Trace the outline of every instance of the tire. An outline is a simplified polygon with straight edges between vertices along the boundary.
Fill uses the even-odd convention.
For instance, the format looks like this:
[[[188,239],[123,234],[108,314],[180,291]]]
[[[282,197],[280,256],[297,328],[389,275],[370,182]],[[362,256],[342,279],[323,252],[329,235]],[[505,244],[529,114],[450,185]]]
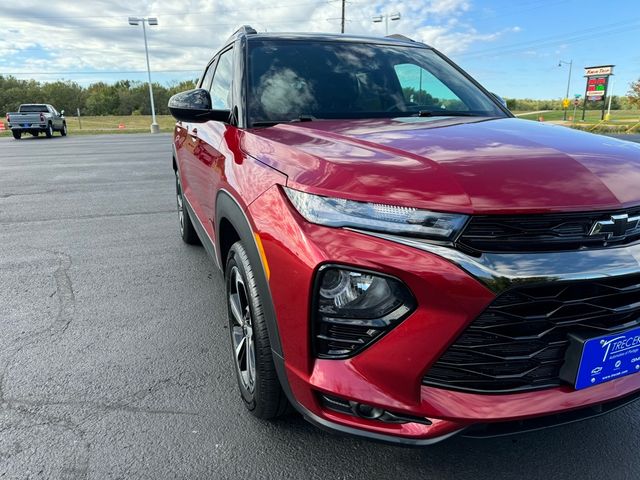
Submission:
[[[229,325],[232,353],[237,380],[243,402],[248,410],[255,416],[262,419],[273,419],[288,413],[290,407],[278,379],[274,364],[263,307],[256,285],[254,271],[242,242],[238,241],[230,248],[226,265],[226,291]]]
[[[180,233],[183,241],[188,244],[193,245],[199,245],[200,241],[194,227],[188,211],[185,207],[185,202],[183,194],[179,175],[177,171],[175,172],[176,178],[176,199],[179,218]]]
[[[40,132],[38,131],[32,131],[34,132],[30,132],[33,137],[38,137]]]
[[[53,134],[53,128],[51,124],[48,124],[47,128],[45,132],[47,138],[52,138]]]
[[[18,140],[21,139],[22,133],[20,131],[12,130],[12,134],[14,138],[14,139]]]
[[[60,131],[62,137],[63,135],[63,137],[67,136],[67,127],[66,122],[64,122],[62,127]]]

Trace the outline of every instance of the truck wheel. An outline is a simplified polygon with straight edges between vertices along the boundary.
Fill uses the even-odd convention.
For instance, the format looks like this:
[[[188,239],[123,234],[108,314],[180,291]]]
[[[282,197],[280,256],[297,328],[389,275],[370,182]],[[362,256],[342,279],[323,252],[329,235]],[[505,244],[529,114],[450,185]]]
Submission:
[[[62,137],[67,136],[67,127],[66,122],[64,122],[62,128],[60,132]]]
[[[14,139],[18,140],[21,139],[21,133],[20,131],[12,130],[12,132]]]
[[[185,206],[185,202],[183,194],[179,175],[176,170],[176,197],[181,237],[185,243],[193,245],[199,245],[200,241],[193,225],[188,211]]]
[[[53,128],[51,124],[48,124],[46,131],[45,131],[47,139],[48,138],[52,138],[53,134]]]
[[[262,419],[271,419],[281,416],[289,411],[289,405],[281,386],[274,365],[265,317],[252,266],[242,241],[238,241],[230,248],[226,265],[226,289],[228,308],[229,325],[233,357],[237,380],[243,402],[248,410],[255,416]]]

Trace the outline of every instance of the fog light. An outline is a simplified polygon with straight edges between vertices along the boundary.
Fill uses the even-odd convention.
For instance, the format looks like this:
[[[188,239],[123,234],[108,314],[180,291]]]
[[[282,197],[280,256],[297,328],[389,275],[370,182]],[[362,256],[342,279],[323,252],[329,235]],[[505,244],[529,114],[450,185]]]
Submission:
[[[352,409],[357,416],[368,419],[377,419],[381,417],[385,412],[383,409],[370,406],[369,405],[352,402]]]
[[[328,409],[340,413],[370,420],[374,420],[385,423],[394,424],[417,423],[425,425],[433,425],[429,419],[422,417],[390,411],[380,408],[348,400],[330,395],[322,394],[320,397],[323,406]]]
[[[322,358],[345,358],[358,352],[380,337],[409,315],[415,307],[415,300],[406,286],[396,278],[376,273],[332,266],[320,268],[316,282],[314,313],[314,330],[316,355]]]

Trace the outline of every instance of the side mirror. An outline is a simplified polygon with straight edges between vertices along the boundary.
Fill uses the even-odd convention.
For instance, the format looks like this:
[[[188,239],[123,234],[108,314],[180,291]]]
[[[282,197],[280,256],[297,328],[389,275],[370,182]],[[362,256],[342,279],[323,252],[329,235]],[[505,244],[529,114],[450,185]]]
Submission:
[[[64,112],[66,111],[62,110],[60,112],[61,117],[62,116],[64,116]]]
[[[508,108],[506,100],[494,93],[491,93],[494,97],[503,107]]]
[[[210,94],[207,90],[200,88],[179,93],[171,97],[168,104],[168,107],[173,117],[180,121],[191,122],[205,122],[209,120],[219,121],[229,123],[231,111],[227,110],[213,110]]]

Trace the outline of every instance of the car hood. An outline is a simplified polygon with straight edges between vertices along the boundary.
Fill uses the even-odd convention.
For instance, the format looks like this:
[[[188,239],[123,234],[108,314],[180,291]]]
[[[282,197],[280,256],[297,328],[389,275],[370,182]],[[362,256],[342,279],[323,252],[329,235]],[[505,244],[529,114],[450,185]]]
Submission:
[[[358,200],[465,213],[501,213],[510,212],[531,213],[615,209],[640,203],[640,145],[558,126],[511,118],[495,119],[439,117],[411,118],[377,120],[319,121],[275,125],[269,128],[247,130],[240,144],[246,153],[286,174],[289,186],[314,193]]]

